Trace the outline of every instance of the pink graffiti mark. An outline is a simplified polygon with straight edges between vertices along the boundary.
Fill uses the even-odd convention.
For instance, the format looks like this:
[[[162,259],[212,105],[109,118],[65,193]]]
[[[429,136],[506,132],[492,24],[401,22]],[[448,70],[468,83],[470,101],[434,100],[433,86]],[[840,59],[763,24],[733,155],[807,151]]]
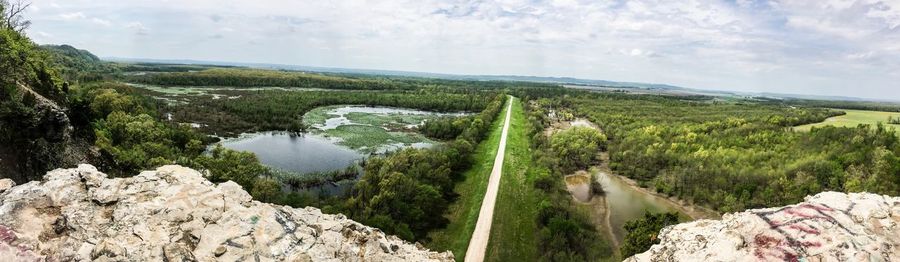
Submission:
[[[821,247],[822,243],[815,240],[809,240],[803,239],[812,236],[817,236],[821,234],[820,230],[814,226],[805,222],[810,221],[823,222],[837,225],[851,235],[856,235],[836,220],[832,215],[838,212],[847,215],[854,205],[849,206],[846,210],[836,210],[824,204],[804,204],[792,207],[786,207],[772,211],[758,212],[753,213],[766,222],[770,227],[771,231],[767,233],[760,233],[754,237],[754,256],[761,261],[777,260],[786,261],[798,261],[811,248]],[[772,217],[776,215],[784,216],[784,220],[777,220]]]
[[[24,245],[18,245],[14,243],[18,238],[14,231],[8,227],[4,226],[5,225],[0,225],[0,244],[4,244],[10,247],[15,247],[18,255],[21,256],[27,256],[26,252],[31,251],[31,249]]]

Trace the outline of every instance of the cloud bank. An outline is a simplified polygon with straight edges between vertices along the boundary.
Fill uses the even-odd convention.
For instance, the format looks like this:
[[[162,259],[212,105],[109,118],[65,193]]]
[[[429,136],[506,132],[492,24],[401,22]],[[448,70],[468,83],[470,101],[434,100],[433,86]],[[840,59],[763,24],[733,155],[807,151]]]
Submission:
[[[35,22],[29,34],[41,43],[69,43],[105,56],[276,63],[315,66],[401,70],[467,74],[507,74],[575,77],[624,81],[654,82],[713,89],[855,96],[900,99],[900,0],[719,1],[655,1],[507,0],[487,1],[461,0],[363,1],[215,0],[167,1],[136,0],[132,1],[36,0],[28,16]]]

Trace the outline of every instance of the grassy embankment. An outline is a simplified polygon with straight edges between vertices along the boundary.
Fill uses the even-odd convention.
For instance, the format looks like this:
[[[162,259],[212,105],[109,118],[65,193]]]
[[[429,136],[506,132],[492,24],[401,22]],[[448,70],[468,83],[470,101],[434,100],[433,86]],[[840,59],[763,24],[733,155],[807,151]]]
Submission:
[[[465,257],[465,253],[476,224],[478,215],[497,152],[505,118],[507,107],[506,105],[495,119],[490,132],[485,140],[477,146],[476,151],[472,154],[473,164],[471,168],[462,175],[463,180],[458,183],[455,190],[459,197],[448,209],[445,215],[450,222],[446,228],[430,233],[431,242],[427,246],[433,250],[448,250],[452,251],[457,260],[461,261]],[[510,126],[510,136],[514,127]],[[509,140],[506,149],[510,150]]]
[[[511,122],[507,142],[506,153],[497,201],[495,209],[490,238],[485,257],[485,261],[537,261],[539,256],[536,243],[537,226],[536,219],[542,195],[534,186],[535,170],[532,166],[532,151],[528,134],[528,123],[521,101],[516,99],[512,107]]]
[[[855,127],[861,124],[868,124],[874,126],[879,122],[884,123],[886,126],[895,130],[900,130],[900,125],[891,125],[887,123],[889,117],[900,118],[900,113],[894,112],[871,111],[859,110],[837,109],[848,113],[845,115],[829,118],[822,122],[818,123],[803,125],[794,127],[793,130],[798,131],[808,131],[813,127],[833,126],[840,127]]]

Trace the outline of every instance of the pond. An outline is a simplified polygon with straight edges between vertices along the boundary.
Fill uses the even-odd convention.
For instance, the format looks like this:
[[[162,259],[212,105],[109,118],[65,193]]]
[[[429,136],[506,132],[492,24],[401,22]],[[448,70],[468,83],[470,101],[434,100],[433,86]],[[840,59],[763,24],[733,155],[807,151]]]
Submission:
[[[609,218],[609,225],[614,236],[620,244],[624,238],[625,234],[624,224],[629,221],[642,218],[645,212],[657,213],[670,212],[678,212],[681,220],[691,220],[688,216],[679,211],[679,209],[667,200],[660,197],[636,190],[620,178],[603,171],[596,171],[597,177],[603,188],[608,206]]]
[[[234,150],[254,152],[260,160],[265,165],[287,171],[298,173],[324,172],[342,169],[363,158],[364,154],[344,146],[338,145],[336,139],[331,139],[317,134],[294,134],[286,132],[261,132],[263,133],[246,134],[234,139],[227,139],[220,143],[225,147]]]

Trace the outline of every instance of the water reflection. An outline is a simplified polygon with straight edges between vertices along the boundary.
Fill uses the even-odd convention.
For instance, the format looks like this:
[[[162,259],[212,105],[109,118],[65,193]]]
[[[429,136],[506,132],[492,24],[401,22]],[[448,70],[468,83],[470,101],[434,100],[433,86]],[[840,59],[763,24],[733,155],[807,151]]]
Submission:
[[[295,134],[284,132],[260,132],[262,133],[246,134],[238,138],[224,140],[221,144],[226,148],[243,151],[254,152],[263,164],[283,170],[298,173],[325,172],[342,169],[365,157],[363,154],[346,147],[337,144],[336,139],[330,139],[320,135],[312,134]]]
[[[624,224],[629,221],[642,218],[646,210],[652,213],[675,212],[679,211],[676,207],[666,200],[656,196],[639,191],[634,189],[624,181],[618,177],[614,177],[607,172],[597,171],[597,176],[604,190],[608,205],[610,225],[612,229],[613,234],[620,243],[624,239],[625,233]],[[679,213],[682,219],[687,219],[686,215]]]

